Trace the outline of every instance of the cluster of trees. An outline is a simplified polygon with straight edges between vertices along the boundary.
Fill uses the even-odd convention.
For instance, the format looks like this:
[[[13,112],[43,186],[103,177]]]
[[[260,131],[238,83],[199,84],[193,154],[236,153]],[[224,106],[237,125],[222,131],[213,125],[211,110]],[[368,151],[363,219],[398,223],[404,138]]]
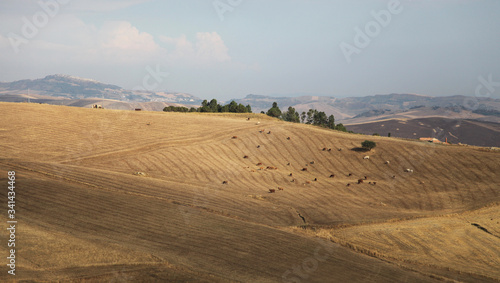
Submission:
[[[189,110],[187,107],[168,106],[163,109],[163,111],[168,112],[197,112],[197,109],[193,107],[192,106]]]
[[[250,105],[244,106],[243,104],[239,104],[232,100],[229,104],[223,105],[218,104],[217,99],[212,99],[210,102],[206,100],[202,101],[201,107],[197,108],[191,107],[190,109],[183,107],[169,106],[164,108],[163,111],[168,112],[210,112],[219,113],[223,112],[240,113],[252,113],[251,107]]]
[[[307,112],[302,112],[300,115],[293,107],[289,107],[288,111],[282,112],[279,108],[276,102],[274,102],[271,108],[265,113],[269,116],[281,119],[290,122],[310,124],[337,130],[347,132],[347,130],[343,124],[335,124],[335,119],[333,115],[328,116],[323,112],[315,109],[311,109]]]
[[[198,108],[198,112],[220,112],[241,113],[252,113],[251,106],[249,105],[245,106],[241,103],[239,104],[232,100],[229,104],[223,105],[218,104],[217,99],[213,99],[209,102],[206,100],[203,101],[200,108]]]

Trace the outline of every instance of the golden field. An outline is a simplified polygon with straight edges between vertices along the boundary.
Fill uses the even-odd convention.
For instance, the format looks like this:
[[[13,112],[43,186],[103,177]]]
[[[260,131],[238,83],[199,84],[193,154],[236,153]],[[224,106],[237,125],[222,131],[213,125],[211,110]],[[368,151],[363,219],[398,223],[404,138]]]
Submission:
[[[495,282],[500,280],[500,153],[472,147],[447,146],[390,138],[342,133],[308,125],[287,123],[259,114],[219,114],[142,112],[80,108],[34,104],[0,103],[0,164],[1,196],[7,203],[7,171],[16,171],[16,215],[18,222],[16,237],[16,277],[9,275],[5,263],[0,272],[0,280],[95,282],[105,281],[244,282],[439,282],[443,280],[461,282]],[[356,150],[365,139],[377,141],[377,147],[369,152]],[[2,228],[2,238],[7,251],[7,230]]]

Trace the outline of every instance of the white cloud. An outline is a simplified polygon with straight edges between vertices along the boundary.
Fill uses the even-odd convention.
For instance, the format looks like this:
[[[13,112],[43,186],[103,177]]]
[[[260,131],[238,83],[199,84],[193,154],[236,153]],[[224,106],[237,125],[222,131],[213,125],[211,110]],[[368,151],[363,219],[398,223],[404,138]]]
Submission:
[[[173,38],[162,36],[159,37],[161,41],[172,47],[173,51],[169,52],[169,55],[174,58],[183,59],[187,59],[194,56],[195,52],[193,45],[189,40],[187,40],[185,35],[183,35],[178,38]]]
[[[196,35],[196,39],[194,43],[188,40],[185,35],[176,38],[160,36],[160,40],[172,48],[168,48],[168,60],[172,62],[197,66],[206,66],[219,63],[231,62],[231,58],[228,53],[228,49],[220,36],[217,32],[198,32]]]
[[[156,43],[153,35],[140,31],[129,22],[121,21],[106,22],[99,28],[86,24],[76,17],[69,15],[65,15],[54,19],[53,23],[43,29],[32,39],[27,39],[19,45],[19,53],[15,55],[22,60],[29,57],[38,61],[44,61],[48,58],[55,60],[62,58],[69,60],[68,64],[88,64],[108,65],[112,64],[119,65],[139,64],[141,66],[160,59],[165,54],[165,50]],[[14,53],[7,36],[3,34],[0,38],[0,52],[10,54]]]
[[[132,57],[139,58],[144,58],[157,55],[161,50],[160,46],[156,44],[154,38],[151,34],[144,32],[140,32],[138,29],[127,22],[107,22],[99,32],[99,40],[97,47],[102,50],[105,54],[126,60],[132,59]]]
[[[229,61],[230,57],[228,54],[228,49],[219,35],[215,32],[210,33],[208,32],[201,32],[196,34],[197,41],[196,44],[197,58],[208,61],[222,62]]]

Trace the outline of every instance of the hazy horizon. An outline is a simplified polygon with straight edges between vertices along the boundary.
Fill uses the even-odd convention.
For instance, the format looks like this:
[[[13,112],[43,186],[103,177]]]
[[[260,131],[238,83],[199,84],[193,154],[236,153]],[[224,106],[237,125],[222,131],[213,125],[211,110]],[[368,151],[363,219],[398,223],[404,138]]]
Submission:
[[[262,1],[195,0],[191,1],[118,0],[48,0],[42,1],[21,0],[0,3],[0,61],[3,67],[0,73],[0,82],[42,78],[52,74],[64,74],[91,79],[129,89],[165,90],[188,93],[203,99],[215,97],[221,100],[244,97],[249,94],[279,97],[293,94],[338,97],[361,97],[379,94],[406,93],[430,96],[477,95],[500,98],[500,71],[499,60],[500,40],[496,33],[500,26],[500,2],[491,0],[429,1],[366,0],[354,1]],[[486,86],[478,91],[480,84]]]

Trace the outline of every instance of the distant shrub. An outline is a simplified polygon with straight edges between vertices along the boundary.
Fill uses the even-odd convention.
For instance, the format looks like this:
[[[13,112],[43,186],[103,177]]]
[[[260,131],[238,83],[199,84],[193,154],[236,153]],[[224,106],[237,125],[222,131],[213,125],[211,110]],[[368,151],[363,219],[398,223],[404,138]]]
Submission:
[[[346,132],[347,132],[347,130],[343,124],[341,123],[340,123],[335,126],[335,130]]]
[[[376,147],[376,143],[373,141],[365,140],[365,141],[361,143],[362,147],[363,148],[369,150],[370,150]]]
[[[410,107],[410,109],[415,109],[422,108],[426,107],[423,105],[420,105],[416,106]]]
[[[374,133],[371,135],[376,136],[381,136],[377,133]]]
[[[187,112],[190,110],[186,107],[180,107],[172,106],[168,106],[163,109],[163,111],[168,112]]]
[[[495,116],[500,117],[500,111],[495,110],[491,109],[490,110],[482,109],[478,109],[471,112],[478,114],[489,116]]]

